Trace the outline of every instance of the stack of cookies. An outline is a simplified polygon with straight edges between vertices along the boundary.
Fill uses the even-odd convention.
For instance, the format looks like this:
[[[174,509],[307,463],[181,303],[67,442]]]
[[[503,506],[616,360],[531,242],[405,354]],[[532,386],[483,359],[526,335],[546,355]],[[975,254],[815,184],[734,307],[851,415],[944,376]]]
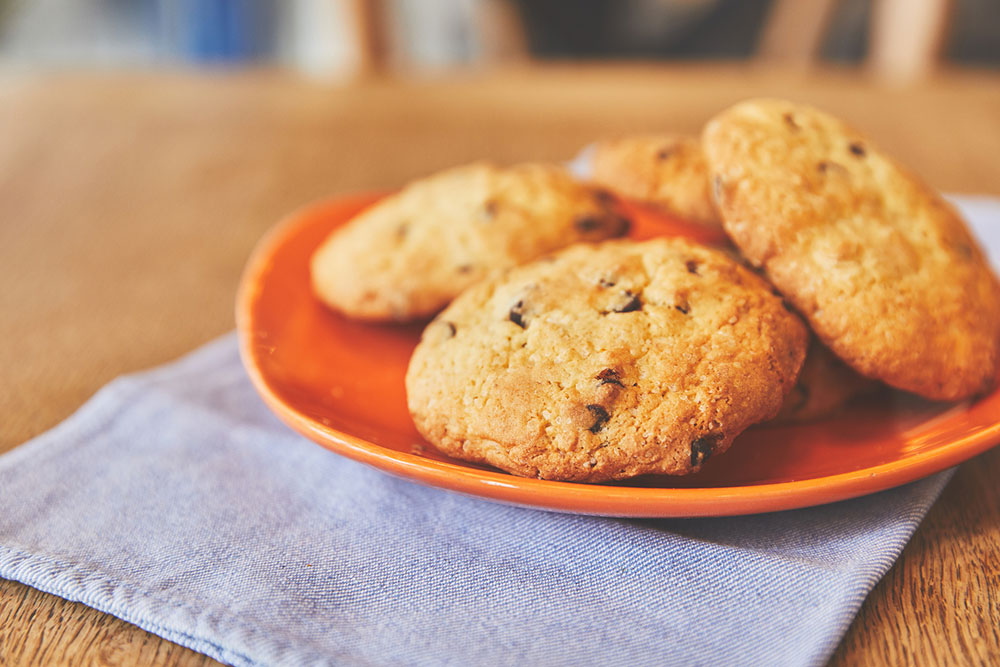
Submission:
[[[747,427],[772,418],[801,419],[820,417],[879,382],[935,400],[970,399],[992,388],[1000,363],[1000,286],[965,224],[947,202],[840,121],[816,109],[777,100],[751,100],[727,110],[708,122],[701,137],[645,136],[599,143],[590,155],[592,184],[578,182],[560,167],[529,164],[506,169],[480,163],[447,171],[416,182],[357,216],[316,250],[311,267],[315,292],[326,304],[350,317],[383,322],[420,319],[436,314],[414,352],[406,378],[409,407],[418,431],[447,455],[542,479],[596,482],[652,473],[678,475],[696,472]],[[700,225],[722,226],[734,246],[712,249],[678,237],[638,242],[623,239],[629,223],[612,191]]]

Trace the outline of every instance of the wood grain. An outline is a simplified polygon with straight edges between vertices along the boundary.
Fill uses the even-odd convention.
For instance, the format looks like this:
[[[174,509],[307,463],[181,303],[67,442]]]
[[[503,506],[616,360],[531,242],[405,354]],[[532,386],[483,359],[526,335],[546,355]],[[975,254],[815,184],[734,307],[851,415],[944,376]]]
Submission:
[[[1000,462],[1000,449],[995,449],[961,466],[904,551],[902,556],[869,597],[831,662],[837,665],[874,664],[896,665],[997,664],[1000,653],[1000,573],[1000,490],[996,483]]]
[[[765,94],[812,102],[844,116],[942,190],[1000,194],[1000,76],[983,73],[958,73],[908,88],[884,89],[852,72],[826,71],[806,75],[732,66],[673,68],[635,65],[623,67],[547,67],[406,81],[380,80],[341,86],[304,81],[271,71],[246,74],[0,75],[0,337],[0,452],[13,447],[64,419],[102,385],[119,374],[162,363],[233,327],[232,304],[240,269],[256,239],[283,214],[312,199],[353,190],[391,187],[432,170],[483,157],[505,162],[533,159],[563,160],[597,136],[660,129],[696,132],[706,117],[742,97]],[[835,665],[1000,662],[1000,494],[1000,452],[994,451],[964,465],[897,564],[869,598],[833,660]],[[104,614],[5,580],[0,583],[0,664],[206,664],[212,661]]]
[[[220,664],[208,657],[162,639],[137,627],[76,602],[68,602],[12,581],[0,580],[0,665],[181,665],[185,667],[197,667]]]

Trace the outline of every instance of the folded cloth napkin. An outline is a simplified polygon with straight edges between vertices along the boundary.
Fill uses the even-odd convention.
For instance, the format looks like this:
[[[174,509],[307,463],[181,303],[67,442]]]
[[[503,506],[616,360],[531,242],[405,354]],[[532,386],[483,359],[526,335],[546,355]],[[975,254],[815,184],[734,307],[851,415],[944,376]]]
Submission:
[[[0,576],[94,607],[229,664],[518,665],[821,664],[829,657],[870,589],[889,568],[950,476],[950,472],[868,497],[809,509],[751,516],[689,520],[626,520],[569,515],[512,507],[409,483],[330,453],[284,428],[263,406],[240,368],[234,336],[227,336],[167,367],[113,381],[65,423],[0,458]],[[967,209],[981,220],[991,216],[1000,232],[1000,202],[977,200]]]

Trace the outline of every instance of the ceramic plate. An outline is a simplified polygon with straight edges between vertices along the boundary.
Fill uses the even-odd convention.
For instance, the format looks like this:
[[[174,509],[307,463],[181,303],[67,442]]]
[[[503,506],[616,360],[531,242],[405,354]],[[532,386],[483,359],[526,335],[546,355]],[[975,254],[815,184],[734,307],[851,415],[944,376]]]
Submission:
[[[423,327],[357,324],[323,308],[310,291],[307,259],[330,231],[376,200],[378,195],[358,195],[315,204],[290,216],[261,241],[245,270],[236,307],[242,359],[254,384],[270,408],[292,428],[330,450],[400,476],[453,491],[526,506],[577,513],[640,517],[722,516],[799,508],[867,494],[912,481],[962,462],[1000,442],[1000,391],[973,402],[940,405],[889,390],[846,408],[834,418],[809,424],[754,427],[738,437],[727,454],[711,459],[698,474],[685,477],[648,476],[613,484],[579,484],[520,478],[489,468],[449,459],[427,444],[416,431],[407,412],[404,385],[406,365]],[[632,235],[638,238],[674,234],[691,235],[710,243],[719,237],[634,206],[636,221]]]

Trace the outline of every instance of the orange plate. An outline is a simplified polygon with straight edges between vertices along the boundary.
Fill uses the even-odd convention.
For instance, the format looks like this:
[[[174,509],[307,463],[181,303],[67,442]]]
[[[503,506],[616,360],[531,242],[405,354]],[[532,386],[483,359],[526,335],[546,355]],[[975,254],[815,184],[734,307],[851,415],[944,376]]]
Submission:
[[[890,391],[847,408],[835,419],[803,425],[755,427],[740,436],[727,454],[712,459],[699,474],[681,478],[648,476],[622,483],[595,485],[520,478],[489,468],[449,459],[427,444],[416,431],[407,412],[403,377],[422,326],[368,325],[346,320],[323,307],[311,294],[307,259],[329,231],[377,199],[379,195],[358,195],[315,204],[294,214],[267,235],[255,250],[243,277],[236,309],[242,359],[255,386],[271,409],[293,429],[333,451],[400,476],[453,491],[531,507],[588,514],[642,517],[720,516],[790,509],[835,501],[887,489],[953,466],[1000,442],[1000,390],[973,403],[938,405]],[[632,235],[645,238],[659,234],[690,234],[689,226],[633,206],[637,220]],[[720,239],[703,231],[692,234],[709,243]]]

